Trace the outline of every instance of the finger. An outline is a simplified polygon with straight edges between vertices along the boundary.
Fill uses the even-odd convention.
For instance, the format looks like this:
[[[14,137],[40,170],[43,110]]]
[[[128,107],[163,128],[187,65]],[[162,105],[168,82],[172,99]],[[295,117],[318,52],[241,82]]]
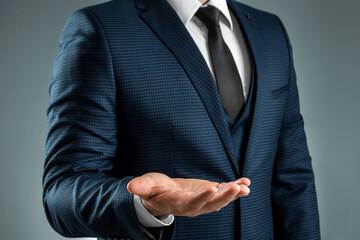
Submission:
[[[220,190],[224,188],[227,184],[226,182],[224,183],[220,183],[222,184],[217,185],[217,189]],[[220,191],[219,193],[221,193]]]
[[[132,179],[128,184],[127,187],[128,191],[132,194],[135,194],[139,196],[144,199],[154,194],[153,192],[152,183],[149,179],[142,176]]]
[[[240,197],[248,195],[250,192],[250,188],[249,187],[244,185],[239,185],[241,186]]]
[[[188,199],[188,209],[194,210],[195,211],[199,210],[211,199],[215,196],[218,191],[219,190],[215,187],[209,187],[195,193],[189,198]]]
[[[250,179],[246,178],[247,177],[243,177],[241,178],[240,178],[235,181],[234,182],[234,183],[239,184],[243,184],[247,186],[249,186],[251,183]]]
[[[238,194],[241,189],[242,188],[238,185],[233,183],[233,182],[229,182],[231,183],[227,183],[219,192],[205,205],[204,204],[203,210],[210,212],[217,211],[219,210],[233,200],[236,195]]]
[[[249,195],[250,191],[250,188],[249,187],[244,185],[240,185],[241,189],[237,195],[235,196],[233,200],[238,199],[236,198],[243,197]]]

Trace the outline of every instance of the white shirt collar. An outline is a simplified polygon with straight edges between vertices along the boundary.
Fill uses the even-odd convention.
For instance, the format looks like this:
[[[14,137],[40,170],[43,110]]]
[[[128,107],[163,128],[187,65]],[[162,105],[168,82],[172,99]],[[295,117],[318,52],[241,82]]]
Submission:
[[[200,1],[201,0],[167,0],[168,2],[177,13],[179,17],[184,24],[186,26],[200,7],[203,5]],[[231,30],[233,30],[233,26],[230,14],[226,0],[210,0],[205,4],[203,6],[205,6],[210,5],[216,7],[225,17],[228,23]]]

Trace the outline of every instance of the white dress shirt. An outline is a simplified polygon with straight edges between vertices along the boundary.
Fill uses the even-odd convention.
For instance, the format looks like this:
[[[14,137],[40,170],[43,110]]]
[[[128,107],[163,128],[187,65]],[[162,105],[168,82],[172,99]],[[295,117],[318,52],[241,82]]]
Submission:
[[[213,70],[207,42],[207,27],[194,15],[200,7],[211,5],[220,10],[221,14],[219,23],[222,35],[232,54],[242,81],[244,93],[244,100],[247,101],[251,78],[251,64],[248,49],[240,27],[235,17],[228,7],[226,0],[210,0],[204,5],[198,0],[166,0],[176,12],[198,47],[206,62],[210,70],[215,81],[216,81]],[[134,204],[138,220],[143,227],[159,227],[171,225],[174,220],[174,215],[165,215],[158,218],[154,217],[143,205],[140,198],[136,195],[134,195]]]

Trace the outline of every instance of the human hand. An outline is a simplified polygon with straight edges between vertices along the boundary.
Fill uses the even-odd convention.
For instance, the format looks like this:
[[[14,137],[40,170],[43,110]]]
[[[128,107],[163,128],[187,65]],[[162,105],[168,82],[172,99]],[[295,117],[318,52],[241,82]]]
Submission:
[[[199,179],[181,178],[171,178],[164,174],[151,172],[135,178],[128,183],[127,188],[130,193],[138,195],[142,200],[143,205],[145,206],[152,215],[157,216],[168,214],[172,214],[176,216],[183,216],[194,217],[206,213],[218,211],[232,201],[240,197],[246,196],[250,193],[250,189],[248,187],[250,184],[250,180],[244,177],[228,183],[219,183]]]

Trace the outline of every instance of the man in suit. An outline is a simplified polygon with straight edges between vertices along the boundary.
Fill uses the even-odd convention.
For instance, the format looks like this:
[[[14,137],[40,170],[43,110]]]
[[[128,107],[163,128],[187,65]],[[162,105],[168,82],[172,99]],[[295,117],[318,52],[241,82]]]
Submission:
[[[43,181],[43,203],[49,223],[61,235],[69,237],[96,237],[104,239],[320,239],[318,211],[313,170],[307,146],[303,120],[299,106],[299,100],[290,42],[284,26],[277,16],[250,7],[232,0],[114,0],[77,10],[70,16],[61,34],[58,53],[49,87],[48,130]]]

